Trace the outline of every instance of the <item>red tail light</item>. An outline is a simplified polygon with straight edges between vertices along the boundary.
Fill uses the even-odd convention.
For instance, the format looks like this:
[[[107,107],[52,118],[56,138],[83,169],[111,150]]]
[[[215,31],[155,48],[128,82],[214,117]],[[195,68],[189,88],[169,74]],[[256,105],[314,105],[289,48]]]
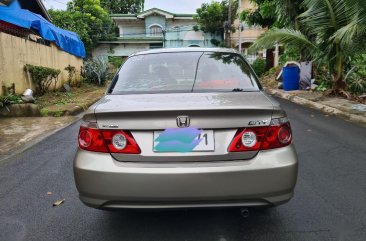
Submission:
[[[115,130],[99,130],[96,123],[88,123],[85,127],[85,125],[80,126],[78,141],[80,148],[86,150],[95,152],[112,153],[138,154],[142,152],[141,151],[138,145],[129,131]]]
[[[287,118],[279,118],[277,119],[272,119],[270,126],[264,127],[251,127],[239,129],[236,134],[228,149],[229,152],[234,152],[255,151],[273,149],[282,147],[290,145],[292,141],[292,135],[290,123],[289,123]]]

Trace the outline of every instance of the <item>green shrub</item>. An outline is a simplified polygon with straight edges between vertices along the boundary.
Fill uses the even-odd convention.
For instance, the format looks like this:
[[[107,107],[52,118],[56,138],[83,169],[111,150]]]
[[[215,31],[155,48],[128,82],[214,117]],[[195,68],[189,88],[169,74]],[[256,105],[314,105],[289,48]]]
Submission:
[[[330,81],[324,81],[320,83],[316,88],[316,90],[323,92],[331,88],[332,84]]]
[[[20,96],[15,95],[11,94],[4,96],[0,96],[0,109],[8,109],[6,110],[10,111],[8,107],[10,105],[15,104],[19,104],[23,103],[23,102]]]
[[[366,93],[366,76],[362,78],[361,77],[354,79],[350,80],[347,84],[347,90],[354,94],[361,94]]]
[[[288,48],[285,48],[283,55],[282,53],[279,59],[279,63],[282,67],[286,62],[291,61],[300,61],[300,53],[298,49],[296,48],[286,47]]]
[[[277,68],[275,67],[273,67],[269,69],[268,72],[269,75],[273,75],[277,72]]]
[[[221,45],[220,44],[220,41],[216,39],[211,39],[210,41],[212,45],[217,46]]]
[[[74,66],[68,65],[65,69],[68,73],[68,84],[71,86],[73,86],[74,83],[72,83],[76,80],[74,79],[76,72],[76,68]]]
[[[124,61],[124,58],[122,57],[113,56],[109,57],[109,63],[110,63],[117,69],[119,69],[122,65]]]
[[[53,115],[53,117],[59,117],[63,116],[63,112],[61,111],[56,111],[52,113]]]
[[[48,117],[49,115],[49,110],[46,108],[42,108],[40,111],[42,117]]]
[[[258,58],[253,62],[252,66],[257,75],[260,77],[266,72],[266,60],[265,60],[261,58]]]
[[[316,89],[323,92],[331,88],[332,86],[332,81],[331,83],[332,77],[328,69],[325,65],[315,65],[314,68],[314,76],[315,80],[314,84],[318,85],[318,87]]]
[[[108,60],[102,57],[97,57],[99,58],[89,59],[85,64],[85,76],[91,84],[92,83],[100,85],[104,85],[108,77]]]
[[[24,65],[25,72],[26,70],[29,74],[32,81],[33,82],[37,85],[39,94],[42,95],[48,92],[52,83],[54,82],[55,90],[57,85],[58,77],[61,72],[60,70],[41,66],[36,66],[28,64]]]
[[[354,94],[361,94],[366,92],[366,54],[360,54],[353,58],[350,62],[350,64],[352,67],[351,69],[346,76],[346,78],[347,90]]]

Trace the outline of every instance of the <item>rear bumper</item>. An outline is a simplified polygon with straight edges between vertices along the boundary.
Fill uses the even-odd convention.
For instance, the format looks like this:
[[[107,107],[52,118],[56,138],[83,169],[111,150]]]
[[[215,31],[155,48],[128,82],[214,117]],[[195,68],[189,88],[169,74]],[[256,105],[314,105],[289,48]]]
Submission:
[[[109,154],[97,153],[79,150],[74,160],[74,172],[76,185],[82,202],[89,206],[97,208],[177,208],[202,207],[251,206],[279,205],[291,199],[297,179],[297,171],[298,167],[297,156],[293,146],[272,150],[259,152],[255,158],[245,161],[231,161],[208,163],[151,164],[143,163],[125,163],[114,160]]]

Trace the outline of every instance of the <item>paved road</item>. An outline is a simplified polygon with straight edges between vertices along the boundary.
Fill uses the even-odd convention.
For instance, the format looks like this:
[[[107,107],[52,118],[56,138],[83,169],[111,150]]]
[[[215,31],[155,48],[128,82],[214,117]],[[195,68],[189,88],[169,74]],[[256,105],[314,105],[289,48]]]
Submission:
[[[333,117],[328,117],[318,112],[301,107],[285,101],[280,101],[287,111],[292,122],[296,147],[300,158],[300,171],[295,197],[290,203],[268,211],[252,210],[248,218],[242,218],[237,209],[215,210],[200,210],[157,212],[109,212],[96,210],[85,207],[79,202],[73,181],[72,162],[76,149],[76,139],[78,128],[76,124],[48,138],[31,149],[0,164],[0,241],[31,240],[37,241],[46,240],[135,240],[172,241],[176,240],[187,241],[200,240],[217,241],[246,240],[344,240],[357,241],[366,240],[366,129]],[[64,198],[66,202],[61,206],[56,208],[52,207],[53,201]]]

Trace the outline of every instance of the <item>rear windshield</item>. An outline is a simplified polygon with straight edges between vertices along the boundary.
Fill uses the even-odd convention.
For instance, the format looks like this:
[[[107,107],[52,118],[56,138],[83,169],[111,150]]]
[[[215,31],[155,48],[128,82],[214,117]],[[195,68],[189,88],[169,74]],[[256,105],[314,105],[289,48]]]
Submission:
[[[256,79],[247,63],[242,59],[240,55],[232,53],[192,52],[186,52],[182,53],[165,53],[141,55],[130,57],[124,64],[115,78],[115,80],[108,93],[115,94],[150,93],[198,92],[210,92],[249,91],[258,91],[259,89]]]

